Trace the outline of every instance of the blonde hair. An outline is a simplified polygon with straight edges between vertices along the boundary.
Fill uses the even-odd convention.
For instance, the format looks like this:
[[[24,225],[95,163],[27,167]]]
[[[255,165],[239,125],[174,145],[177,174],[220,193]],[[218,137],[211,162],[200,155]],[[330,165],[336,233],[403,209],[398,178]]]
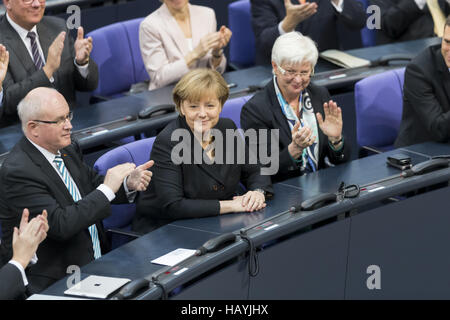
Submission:
[[[222,108],[229,95],[229,89],[226,82],[220,73],[212,69],[200,68],[191,71],[182,77],[180,81],[176,85],[172,92],[173,100],[179,114],[181,114],[181,105],[183,101],[197,102],[207,95],[214,94],[219,101]]]

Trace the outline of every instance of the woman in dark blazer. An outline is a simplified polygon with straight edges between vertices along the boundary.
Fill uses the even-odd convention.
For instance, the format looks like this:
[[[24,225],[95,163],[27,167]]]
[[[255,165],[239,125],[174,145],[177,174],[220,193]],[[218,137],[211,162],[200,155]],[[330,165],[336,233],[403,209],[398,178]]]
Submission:
[[[317,86],[309,82],[318,58],[318,53],[315,43],[308,37],[304,36],[297,32],[290,32],[277,38],[272,51],[273,81],[269,82],[263,90],[255,94],[244,106],[241,112],[241,125],[244,130],[253,129],[257,130],[266,129],[270,131],[279,129],[279,170],[272,178],[272,182],[280,181],[320,169],[325,167],[325,157],[328,157],[331,163],[336,164],[346,161],[349,157],[349,149],[342,134],[342,112],[335,102],[330,100],[330,96],[326,88]],[[251,149],[255,150],[265,144],[264,150],[273,150],[269,140],[258,139],[257,146],[250,144]]]
[[[197,218],[235,212],[251,212],[265,208],[265,194],[272,191],[270,177],[261,175],[259,165],[237,162],[238,149],[244,145],[238,143],[239,138],[227,139],[227,133],[234,132],[237,128],[231,119],[219,119],[219,115],[226,100],[229,92],[226,82],[218,72],[210,69],[197,69],[186,74],[174,88],[173,97],[180,116],[166,126],[156,138],[150,156],[155,162],[151,187],[141,195],[137,205],[137,212],[133,221],[133,231],[147,232],[178,219],[189,218]],[[248,191],[242,195],[238,195],[240,181],[244,183]],[[234,154],[234,159],[229,159],[230,154]]]

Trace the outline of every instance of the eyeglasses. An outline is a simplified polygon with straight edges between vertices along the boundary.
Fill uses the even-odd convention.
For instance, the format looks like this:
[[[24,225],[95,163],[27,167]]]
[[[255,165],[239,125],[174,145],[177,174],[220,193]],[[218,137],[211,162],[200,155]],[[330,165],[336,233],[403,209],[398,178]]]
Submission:
[[[22,0],[24,4],[28,5],[32,4],[35,0]],[[46,3],[45,2],[46,0],[38,0],[40,4]]]
[[[286,70],[282,68],[282,67],[278,65],[278,69],[280,70],[281,74],[288,78],[294,78],[298,75],[299,76],[303,79],[306,79],[310,77],[312,72],[310,71],[304,71],[298,72],[291,70]]]
[[[71,110],[67,115],[60,118],[54,121],[40,120],[32,120],[32,121],[44,123],[49,124],[55,124],[59,126],[63,125],[67,120],[71,121],[73,118],[73,113]]]

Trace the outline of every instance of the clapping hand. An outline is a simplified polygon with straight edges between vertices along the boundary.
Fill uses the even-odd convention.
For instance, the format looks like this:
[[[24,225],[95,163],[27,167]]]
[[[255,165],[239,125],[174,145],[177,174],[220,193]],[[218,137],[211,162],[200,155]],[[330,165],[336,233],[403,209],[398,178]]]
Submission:
[[[145,191],[147,188],[151,180],[152,174],[153,173],[147,169],[151,168],[154,164],[154,162],[155,161],[151,160],[141,165],[134,169],[128,177],[127,182],[127,186],[129,190],[141,191]]]
[[[314,2],[310,3],[306,3],[292,4],[291,0],[284,0],[284,3],[286,11],[286,16],[284,19],[282,26],[284,31],[288,32],[294,30],[298,24],[307,19],[317,12],[317,7],[318,9],[317,3]]]
[[[330,100],[329,103],[325,102],[323,106],[324,108],[324,113],[325,119],[323,119],[322,115],[319,113],[316,114],[316,118],[319,126],[323,133],[328,137],[331,142],[340,140],[342,133],[342,129],[343,125],[341,108],[337,106],[337,105],[334,101]]]
[[[64,43],[66,32],[62,31],[64,32],[59,33],[48,49],[48,53],[46,63],[42,69],[45,73],[49,79],[52,78],[54,72],[59,69],[61,60],[61,55],[64,48]]]
[[[316,137],[312,135],[312,130],[308,126],[304,126],[300,129],[300,122],[297,122],[294,126],[292,132],[292,141],[301,149],[307,148],[313,144],[316,138]]]
[[[6,76],[9,60],[9,53],[4,46],[0,44],[0,89],[1,91],[2,83],[3,81]]]
[[[84,31],[82,27],[79,27],[77,33],[77,38],[74,44],[75,51],[75,55],[76,63],[81,66],[87,64],[89,61],[90,54],[92,50],[93,46],[92,41],[92,37],[84,38]]]
[[[221,49],[227,46],[229,42],[232,35],[232,33],[230,29],[224,26],[221,26],[220,30],[218,31],[221,37],[220,43],[220,47],[217,49]]]
[[[210,50],[219,47],[222,40],[221,39],[222,35],[218,32],[215,32],[208,34],[201,38],[199,43],[195,49],[193,50],[196,54],[196,58],[199,59],[206,55]]]
[[[34,218],[30,222],[28,221],[29,215],[29,211],[25,208],[23,212],[19,228],[15,227],[13,235],[13,260],[16,261],[26,268],[29,262],[35,253],[39,245],[46,237],[49,229],[46,210],[43,210],[42,214]]]

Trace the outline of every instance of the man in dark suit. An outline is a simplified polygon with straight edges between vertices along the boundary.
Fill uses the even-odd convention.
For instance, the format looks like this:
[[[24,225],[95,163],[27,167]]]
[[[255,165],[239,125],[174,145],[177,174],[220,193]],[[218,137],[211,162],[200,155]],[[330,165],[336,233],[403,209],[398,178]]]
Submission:
[[[16,108],[18,104],[30,90],[39,87],[52,87],[59,91],[66,99],[71,107],[75,107],[75,90],[84,91],[93,91],[98,85],[98,71],[96,63],[88,58],[92,49],[92,38],[83,39],[83,28],[79,27],[76,42],[67,33],[68,31],[64,20],[56,17],[44,17],[45,0],[3,0],[7,12],[0,20],[0,42],[8,49],[10,56],[9,70],[3,83],[3,90],[0,94],[0,126],[4,126],[18,121]]]
[[[450,17],[448,17],[445,24],[444,33],[441,44],[428,47],[408,64],[405,73],[403,107],[402,119],[398,136],[394,145],[400,147],[427,141],[446,142],[450,140],[450,74],[449,70],[450,66]]]
[[[269,64],[271,60],[270,54],[274,43],[277,37],[282,34],[296,30],[310,37],[317,43],[319,51],[323,51],[329,49],[349,49],[361,46],[361,42],[360,29],[365,26],[366,16],[362,4],[356,0],[316,0],[301,4],[294,4],[289,0],[251,0],[252,24],[255,36],[256,44],[256,55],[255,60],[256,64]]]
[[[434,23],[431,15],[425,0],[370,0],[371,4],[380,7],[381,28],[377,32],[377,44],[382,44],[420,39],[434,36]],[[450,13],[449,1],[445,0],[439,0],[438,4],[446,17]]]
[[[2,246],[10,250],[13,226],[17,225],[21,210],[26,206],[32,215],[47,209],[50,230],[47,239],[37,250],[38,262],[29,268],[28,273],[32,292],[38,292],[64,276],[69,265],[83,266],[107,251],[108,245],[101,220],[110,215],[110,201],[119,202],[128,202],[127,191],[142,191],[146,189],[151,179],[151,172],[147,170],[154,163],[150,161],[136,168],[134,164],[126,163],[109,169],[105,177],[98,175],[94,170],[83,163],[81,152],[77,144],[71,141],[71,122],[72,114],[67,103],[62,95],[54,89],[46,88],[36,88],[30,92],[18,106],[18,111],[25,135],[8,154],[0,170],[0,195],[7,207],[6,212],[0,212],[3,231]]]
[[[0,269],[0,300],[11,299],[18,299],[25,298],[26,288],[28,284],[27,278],[24,271],[33,257],[40,243],[46,238],[48,229],[47,212],[44,210],[42,214],[34,218],[28,223],[29,213],[28,209],[24,209],[20,225],[20,229],[14,227],[13,242],[13,256],[11,260]]]

